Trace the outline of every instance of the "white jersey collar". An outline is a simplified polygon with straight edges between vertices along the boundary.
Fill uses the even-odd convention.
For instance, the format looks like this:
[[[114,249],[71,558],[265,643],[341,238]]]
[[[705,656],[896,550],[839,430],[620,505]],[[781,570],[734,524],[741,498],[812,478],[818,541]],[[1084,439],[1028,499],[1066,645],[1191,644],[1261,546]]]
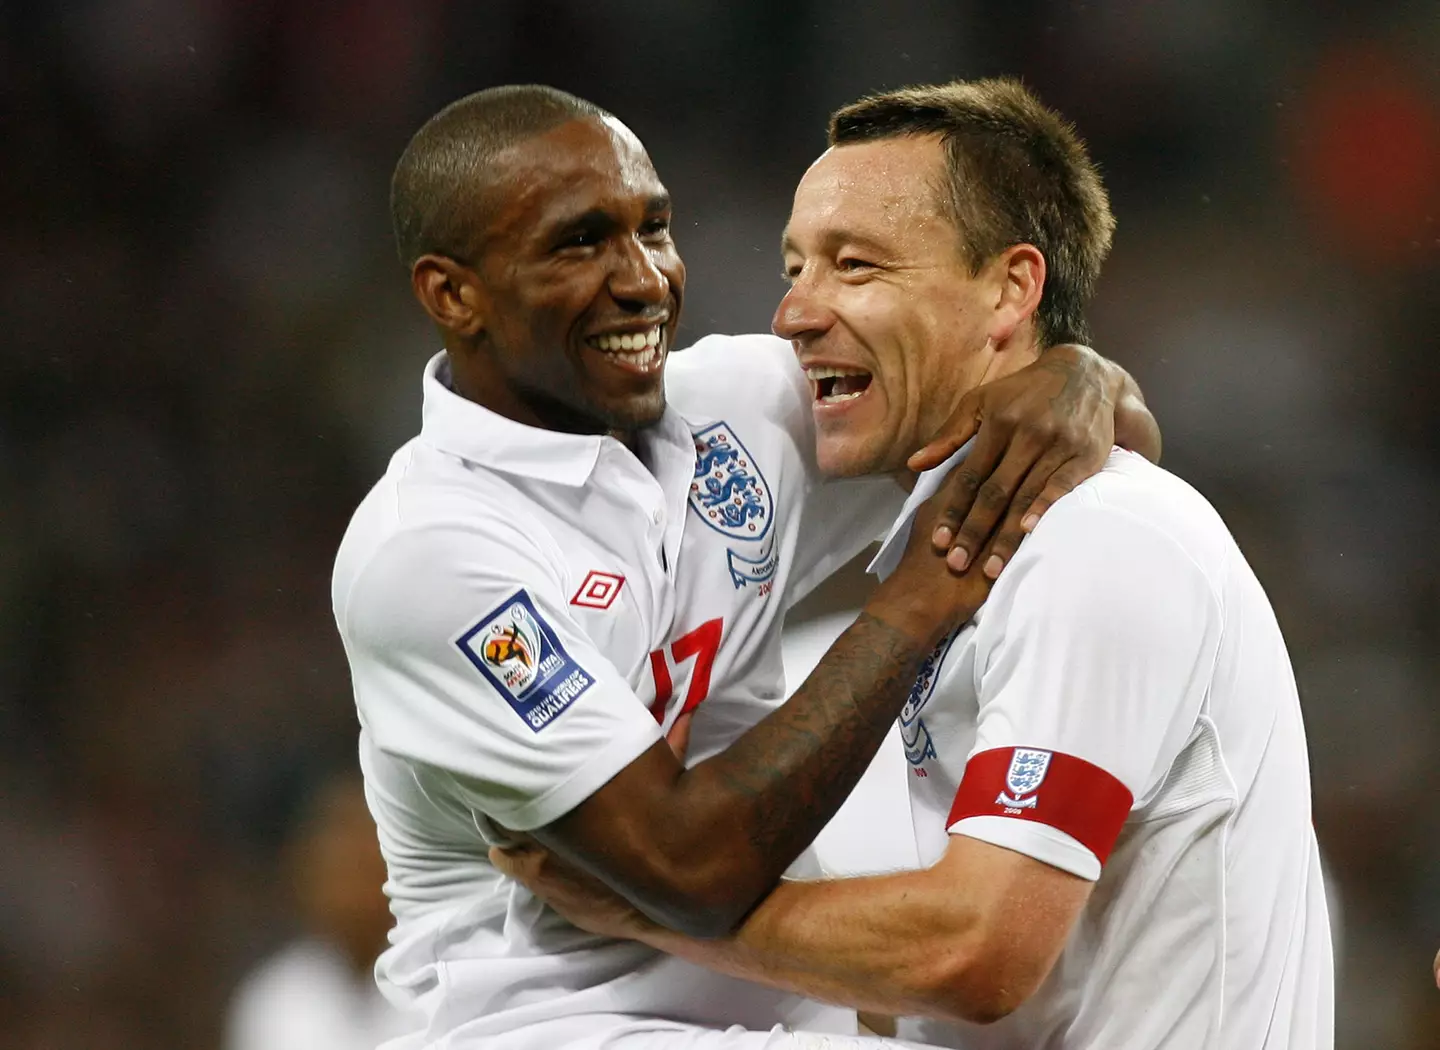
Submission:
[[[422,440],[438,449],[499,471],[574,487],[582,486],[590,479],[600,455],[603,442],[615,440],[605,435],[579,435],[552,431],[515,422],[455,393],[449,386],[448,354],[441,350],[426,366],[423,383]],[[694,456],[688,429],[675,411],[668,407],[655,436],[668,443],[677,444]]]
[[[919,475],[914,488],[904,503],[900,513],[888,532],[879,550],[868,566],[868,571],[883,579],[892,573],[903,553],[910,534],[913,518],[920,505],[936,493],[951,470],[968,455],[974,443],[973,438],[940,465]]]

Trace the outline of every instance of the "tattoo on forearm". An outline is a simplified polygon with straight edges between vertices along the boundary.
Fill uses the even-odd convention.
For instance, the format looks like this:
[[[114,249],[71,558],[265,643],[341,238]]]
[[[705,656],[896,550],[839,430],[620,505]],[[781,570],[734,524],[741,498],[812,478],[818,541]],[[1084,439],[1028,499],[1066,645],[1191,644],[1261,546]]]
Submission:
[[[911,637],[864,612],[813,672],[799,693],[711,762],[719,784],[730,797],[751,799],[746,821],[757,865],[774,868],[774,878],[810,843],[846,797],[866,769],[915,680],[924,652]]]

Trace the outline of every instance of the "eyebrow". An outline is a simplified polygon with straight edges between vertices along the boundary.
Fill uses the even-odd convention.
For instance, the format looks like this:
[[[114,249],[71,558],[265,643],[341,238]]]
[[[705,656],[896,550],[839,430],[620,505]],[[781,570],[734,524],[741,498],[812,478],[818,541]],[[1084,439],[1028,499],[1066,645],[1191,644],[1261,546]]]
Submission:
[[[885,244],[873,237],[850,230],[832,228],[825,231],[820,238],[820,244],[824,250],[833,250],[841,245],[850,245],[871,251],[886,256],[893,254],[893,247]],[[800,252],[787,227],[782,237],[780,248],[782,255],[792,252]]]
[[[559,219],[549,227],[553,235],[560,235],[579,230],[600,231],[608,231],[618,225],[612,212],[604,208],[592,208],[583,212]],[[673,202],[668,194],[655,194],[646,199],[644,210],[647,216],[671,210]]]

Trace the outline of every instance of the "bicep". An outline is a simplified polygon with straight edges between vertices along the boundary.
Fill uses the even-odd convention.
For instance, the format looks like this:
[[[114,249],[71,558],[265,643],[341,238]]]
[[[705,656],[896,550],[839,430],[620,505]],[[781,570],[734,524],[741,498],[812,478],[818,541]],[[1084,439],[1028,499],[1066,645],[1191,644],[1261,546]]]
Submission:
[[[1035,991],[1051,970],[1091,892],[1095,883],[1022,853],[962,834],[952,834],[946,852],[931,872],[964,899],[970,912],[970,963],[956,977],[968,987],[956,990],[962,1000],[973,1003],[977,1015],[1003,1015]]]

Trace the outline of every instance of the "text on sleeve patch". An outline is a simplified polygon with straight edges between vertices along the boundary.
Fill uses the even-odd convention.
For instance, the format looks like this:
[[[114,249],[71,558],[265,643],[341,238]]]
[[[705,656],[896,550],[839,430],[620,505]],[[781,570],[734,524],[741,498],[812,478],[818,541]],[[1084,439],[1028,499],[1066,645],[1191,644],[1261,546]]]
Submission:
[[[528,593],[522,588],[491,613],[456,638],[454,643],[534,732],[539,732],[594,683],[593,677],[569,656],[553,630],[540,615]]]

